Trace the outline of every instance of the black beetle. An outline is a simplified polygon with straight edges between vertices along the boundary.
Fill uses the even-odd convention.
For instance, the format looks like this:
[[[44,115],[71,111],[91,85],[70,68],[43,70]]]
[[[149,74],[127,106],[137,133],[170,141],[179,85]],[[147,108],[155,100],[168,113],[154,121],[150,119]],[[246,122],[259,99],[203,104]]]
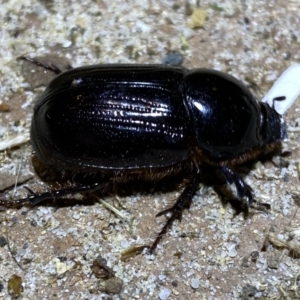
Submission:
[[[239,81],[233,77],[218,71],[206,69],[187,70],[181,67],[162,65],[98,65],[75,68],[60,74],[60,70],[53,66],[44,65],[34,60],[23,58],[59,74],[48,86],[35,105],[31,128],[31,137],[35,158],[35,166],[41,178],[47,180],[46,176],[41,175],[43,168],[64,176],[69,172],[73,179],[72,184],[66,188],[40,194],[33,194],[24,199],[9,202],[2,200],[0,204],[6,207],[26,203],[34,205],[48,199],[57,199],[69,194],[85,191],[89,192],[104,188],[107,184],[138,179],[153,181],[176,174],[185,169],[192,175],[174,205],[158,214],[161,215],[170,212],[171,216],[150,248],[152,252],[175,219],[181,219],[182,211],[189,207],[198,185],[203,168],[208,166],[225,177],[228,184],[235,184],[239,201],[245,199],[247,208],[251,205],[253,199],[251,189],[235,171],[235,167],[257,158],[266,153],[281,154],[281,142],[287,134],[283,117],[267,104],[257,102],[249,90]],[[97,178],[88,183],[83,179],[87,175]]]

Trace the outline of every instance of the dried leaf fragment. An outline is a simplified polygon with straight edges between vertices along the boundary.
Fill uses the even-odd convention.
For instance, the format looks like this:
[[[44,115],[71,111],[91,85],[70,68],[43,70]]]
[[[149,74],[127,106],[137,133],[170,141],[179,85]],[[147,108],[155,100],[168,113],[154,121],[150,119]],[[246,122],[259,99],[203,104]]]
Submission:
[[[22,289],[22,278],[19,276],[15,274],[9,278],[8,283],[7,290],[8,288],[8,293],[17,297],[21,295]]]
[[[193,29],[198,28],[200,28],[204,26],[207,16],[207,12],[205,10],[201,9],[194,9],[194,10],[191,16],[189,24],[189,27]]]
[[[10,106],[6,103],[4,102],[0,102],[0,112],[9,112],[10,110]]]
[[[142,253],[145,248],[149,248],[149,246],[144,245],[142,246],[132,246],[128,248],[121,253],[121,261],[126,261],[131,258],[136,256]]]

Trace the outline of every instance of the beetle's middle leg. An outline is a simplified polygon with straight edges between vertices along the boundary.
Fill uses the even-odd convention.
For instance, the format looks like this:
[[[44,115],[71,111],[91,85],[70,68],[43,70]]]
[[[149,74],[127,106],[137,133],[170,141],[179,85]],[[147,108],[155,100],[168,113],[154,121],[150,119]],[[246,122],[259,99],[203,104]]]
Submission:
[[[172,207],[162,211],[157,214],[156,217],[166,214],[170,212],[171,216],[170,217],[157,236],[150,248],[150,253],[154,253],[153,252],[163,237],[171,226],[175,220],[181,221],[183,209],[189,209],[194,195],[200,181],[200,171],[196,166],[194,169],[193,176],[191,180],[187,185]]]

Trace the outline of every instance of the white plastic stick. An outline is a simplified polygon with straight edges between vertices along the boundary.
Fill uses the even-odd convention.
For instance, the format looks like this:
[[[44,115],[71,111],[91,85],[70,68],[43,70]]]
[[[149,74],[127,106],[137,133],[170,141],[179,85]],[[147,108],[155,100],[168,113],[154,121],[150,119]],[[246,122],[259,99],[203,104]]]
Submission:
[[[262,102],[267,102],[272,108],[274,103],[274,107],[276,111],[280,114],[284,114],[300,95],[300,64],[293,64],[286,70],[283,73],[277,80],[269,91],[262,100]],[[273,101],[273,99],[278,97],[285,97],[285,100],[279,101]]]

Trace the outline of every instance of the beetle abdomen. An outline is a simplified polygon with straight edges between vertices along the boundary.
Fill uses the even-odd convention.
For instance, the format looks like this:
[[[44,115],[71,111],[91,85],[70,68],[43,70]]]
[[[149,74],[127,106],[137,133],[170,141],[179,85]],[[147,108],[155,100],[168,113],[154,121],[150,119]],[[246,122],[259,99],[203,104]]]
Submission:
[[[152,69],[124,66],[116,68],[102,66],[98,68],[94,66],[92,70],[81,68],[69,71],[63,74],[62,80],[59,76],[51,83],[37,104],[35,109],[31,134],[34,147],[40,159],[50,165],[56,166],[62,162],[67,169],[72,169],[75,160],[82,167],[110,169],[127,169],[172,166],[190,157],[188,134],[190,120],[182,93],[182,86],[178,85],[183,75],[182,69],[164,67]]]

